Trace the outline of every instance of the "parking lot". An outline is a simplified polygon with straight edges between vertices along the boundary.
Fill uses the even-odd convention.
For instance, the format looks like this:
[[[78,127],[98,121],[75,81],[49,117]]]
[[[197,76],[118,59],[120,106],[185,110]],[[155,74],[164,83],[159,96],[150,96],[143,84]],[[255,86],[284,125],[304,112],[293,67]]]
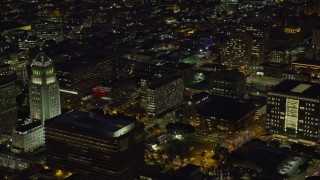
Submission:
[[[284,162],[280,167],[278,172],[281,174],[286,175],[290,176],[288,177],[294,176],[298,174],[299,174],[300,169],[299,169],[302,164],[307,163],[307,159],[303,157],[298,156],[294,156]]]

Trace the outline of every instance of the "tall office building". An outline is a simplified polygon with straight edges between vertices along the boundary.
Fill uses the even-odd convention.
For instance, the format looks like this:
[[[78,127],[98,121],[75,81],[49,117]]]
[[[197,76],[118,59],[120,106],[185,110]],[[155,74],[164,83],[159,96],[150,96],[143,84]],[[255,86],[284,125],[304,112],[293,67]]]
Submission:
[[[179,105],[183,102],[183,98],[184,86],[183,80],[180,76],[176,75],[171,75],[173,76],[168,76],[157,79],[149,82],[148,88],[147,91],[147,115],[152,116],[156,116],[170,109],[170,108],[174,108]]]
[[[104,83],[113,79],[116,75],[115,65],[117,61],[117,56],[113,54],[109,54],[104,52],[92,52],[83,56],[69,60],[70,61],[60,63],[56,65],[57,77],[59,82],[61,95],[62,105],[65,107],[73,106],[79,102],[83,98],[91,94],[93,88]]]
[[[224,42],[221,48],[221,60],[222,64],[227,65],[231,67],[235,67],[243,69],[246,69],[250,67],[252,63],[251,61],[252,51],[252,37],[241,34],[235,34],[230,36],[228,40],[226,40],[225,44]]]
[[[290,59],[289,50],[285,48],[275,48],[270,50],[270,61],[273,62],[280,63],[284,63],[288,64],[290,63]]]
[[[265,54],[268,50],[269,42],[269,33],[270,29],[266,22],[255,20],[257,19],[252,19],[248,18],[250,19],[246,19],[241,23],[240,30],[241,32],[246,34],[250,36],[252,39],[252,60],[251,64],[255,66],[256,66],[263,62],[265,58]]]
[[[29,89],[30,105],[30,114],[31,118],[35,120],[39,120],[43,122],[46,120],[61,114],[60,98],[59,85],[55,73],[53,64],[50,58],[45,54],[41,52],[37,55],[32,63],[31,67],[32,71],[31,80]]]
[[[268,93],[267,106],[267,114],[266,129],[270,132],[281,137],[285,138],[305,140],[314,142],[318,142],[320,137],[320,84],[291,80],[285,80],[280,83],[272,88]]]
[[[87,112],[77,111],[73,111],[53,118],[45,122],[45,140],[47,155],[47,164],[50,166],[68,170],[77,174],[84,179],[98,180],[102,179],[115,180],[125,180],[134,179],[140,169],[144,165],[145,135],[143,125],[125,117],[121,116],[102,116]]]
[[[17,105],[15,99],[17,94],[16,93],[16,86],[15,82],[16,80],[16,76],[12,74],[13,75],[7,75],[1,76],[0,74],[0,133],[5,133],[9,134],[12,133],[16,125],[17,119]]]

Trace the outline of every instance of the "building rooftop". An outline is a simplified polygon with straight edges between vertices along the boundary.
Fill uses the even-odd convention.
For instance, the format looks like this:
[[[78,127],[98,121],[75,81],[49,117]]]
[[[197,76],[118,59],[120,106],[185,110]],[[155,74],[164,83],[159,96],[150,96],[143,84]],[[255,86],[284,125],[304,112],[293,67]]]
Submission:
[[[16,74],[12,73],[14,74],[6,75],[0,75],[0,87],[5,85],[6,87],[7,85],[8,84],[15,83],[16,79],[17,79]]]
[[[41,53],[38,53],[36,57],[34,59],[32,63],[32,65],[42,66],[46,66],[52,64],[52,60],[43,52],[39,52]]]
[[[221,70],[225,70],[228,68],[224,65],[220,64],[218,64],[207,63],[202,65],[198,68],[201,69],[205,70],[212,69]]]
[[[29,123],[29,124],[17,127],[15,131],[18,132],[25,132],[35,128],[36,127],[40,126],[41,125],[41,121],[35,121],[31,123]]]
[[[235,71],[223,70],[224,71],[219,71],[213,72],[212,77],[215,78],[227,80],[237,81],[245,78],[246,77],[245,74],[244,74],[240,72]]]
[[[7,143],[2,143],[0,147],[0,158],[6,158],[17,159],[21,161],[35,163],[44,161],[46,157],[46,154],[43,147],[39,147],[38,149],[34,149],[34,151],[32,152],[22,152],[18,153],[14,152],[5,145],[10,145],[13,143],[9,142]]]
[[[199,116],[218,117],[216,118],[222,117],[227,119],[231,121],[235,121],[249,113],[254,109],[254,105],[251,103],[247,102],[243,102],[237,101],[233,99],[217,96],[211,96],[209,102],[205,103],[198,108],[197,110],[197,114],[201,115]]]
[[[320,84],[308,82],[293,80],[284,80],[269,90],[269,92],[276,93],[278,93],[288,95],[302,97],[316,99],[320,100]]]
[[[134,83],[136,81],[132,78],[133,79],[127,78],[115,78],[115,79],[105,82],[101,85],[99,86],[104,87],[108,87],[115,88],[119,87],[126,86],[130,83]]]
[[[53,118],[45,122],[45,127],[51,127],[64,129],[69,130],[73,130],[92,134],[104,137],[109,137],[114,138],[122,136],[130,131],[135,128],[136,124],[133,120],[128,117],[120,116],[105,116],[97,114],[91,112],[77,111],[73,111],[66,113]]]
[[[187,85],[187,88],[195,90],[209,91],[208,90],[210,87],[210,82],[207,80],[203,80],[203,81]]]
[[[64,71],[68,71],[73,72],[78,70],[78,68],[81,68],[89,66],[95,65],[99,62],[103,62],[109,59],[116,57],[116,55],[115,54],[99,51],[93,51],[90,53],[88,53],[79,57],[77,57],[65,62],[63,62],[56,64],[56,70]]]
[[[151,80],[150,84],[148,86],[149,89],[155,89],[160,87],[166,84],[178,79],[179,77],[180,79],[180,76],[175,74],[173,75],[171,75],[160,78],[159,79]]]
[[[263,63],[259,65],[261,66],[271,68],[286,68],[290,65],[283,63],[269,62],[263,62]]]
[[[292,151],[284,149],[257,143],[253,142],[249,142],[245,144],[240,148],[233,152],[232,153],[230,157],[234,165],[240,163],[249,167],[262,168],[264,171],[276,173],[276,168],[285,160],[292,155]]]
[[[172,69],[178,70],[182,70],[189,69],[193,67],[193,65],[185,63],[167,63],[165,64],[161,67]]]
[[[320,66],[320,62],[319,60],[309,59],[302,58],[297,60],[291,63],[294,65],[297,64],[301,65],[314,66]]]

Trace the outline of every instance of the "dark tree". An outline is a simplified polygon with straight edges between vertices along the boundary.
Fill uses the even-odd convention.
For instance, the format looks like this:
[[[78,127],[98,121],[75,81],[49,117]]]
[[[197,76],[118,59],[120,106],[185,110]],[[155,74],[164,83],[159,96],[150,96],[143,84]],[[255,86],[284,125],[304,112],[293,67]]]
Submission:
[[[191,126],[193,125],[178,123],[168,123],[166,126],[166,130],[170,133],[178,133],[182,134],[193,133],[195,132],[195,127]]]
[[[269,144],[270,146],[279,147],[280,143],[278,141],[274,140],[270,141]]]

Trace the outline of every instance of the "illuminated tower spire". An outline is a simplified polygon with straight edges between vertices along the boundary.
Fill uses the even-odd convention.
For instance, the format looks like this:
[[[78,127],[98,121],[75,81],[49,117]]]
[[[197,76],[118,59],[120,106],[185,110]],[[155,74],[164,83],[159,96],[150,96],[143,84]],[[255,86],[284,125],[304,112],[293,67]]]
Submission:
[[[31,80],[29,88],[30,106],[30,115],[31,119],[36,120],[41,120],[43,124],[45,120],[49,119],[61,114],[60,95],[59,89],[59,85],[54,71],[54,67],[52,61],[45,53],[41,52],[35,58],[32,63],[31,67],[32,71]]]

